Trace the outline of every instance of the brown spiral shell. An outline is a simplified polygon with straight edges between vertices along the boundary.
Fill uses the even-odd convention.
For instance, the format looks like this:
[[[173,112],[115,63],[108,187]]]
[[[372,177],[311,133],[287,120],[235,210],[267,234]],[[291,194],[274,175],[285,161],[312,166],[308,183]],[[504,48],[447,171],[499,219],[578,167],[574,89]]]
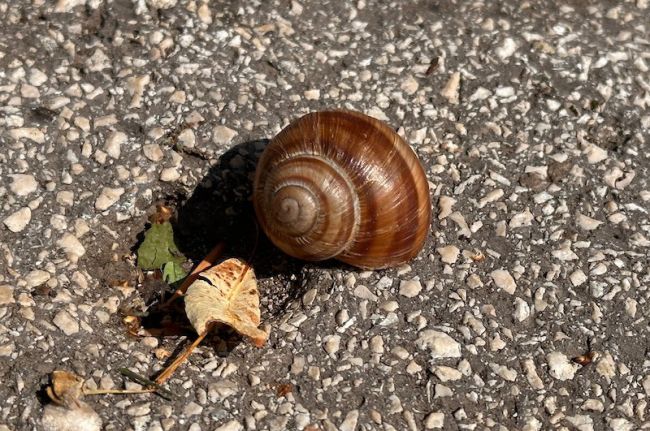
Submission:
[[[301,259],[315,261],[334,258],[361,268],[374,269],[395,266],[409,261],[422,249],[430,226],[431,208],[427,179],[416,154],[400,136],[383,122],[359,113],[347,111],[323,111],[308,114],[293,122],[272,139],[262,155],[256,171],[253,193],[253,201],[257,217],[263,230],[273,243],[287,254]]]

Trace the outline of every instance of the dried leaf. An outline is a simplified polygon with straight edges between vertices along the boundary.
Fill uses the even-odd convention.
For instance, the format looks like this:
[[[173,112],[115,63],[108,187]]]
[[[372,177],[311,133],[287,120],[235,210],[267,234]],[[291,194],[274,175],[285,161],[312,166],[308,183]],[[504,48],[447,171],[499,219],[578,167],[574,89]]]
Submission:
[[[185,296],[185,308],[188,319],[199,335],[205,333],[211,323],[216,322],[228,325],[244,336],[249,337],[256,346],[261,347],[266,341],[269,334],[258,328],[260,321],[259,296],[255,275],[250,267],[238,259],[229,259],[201,273],[197,279],[189,287]]]
[[[163,347],[159,347],[154,350],[154,354],[158,360],[164,360],[171,356],[171,352]]]
[[[136,337],[139,336],[139,331],[141,327],[141,318],[137,316],[128,315],[123,318],[123,322],[125,325],[129,334]]]
[[[138,262],[138,266],[145,270],[150,270],[159,269],[168,262],[174,262],[180,266],[186,259],[180,252],[174,241],[172,224],[169,221],[158,224],[154,223],[145,233],[145,239],[137,250]]]
[[[164,264],[162,272],[163,280],[170,284],[176,283],[176,282],[181,280],[187,276],[187,272],[183,268],[181,265],[173,261],[171,261]]]
[[[596,351],[590,351],[586,353],[587,354],[577,356],[577,357],[572,358],[572,361],[583,366],[589,365],[590,364],[595,360],[598,355]]]
[[[293,385],[290,383],[285,383],[279,385],[276,392],[278,397],[284,397],[290,393],[293,392]]]
[[[151,223],[157,223],[159,224],[164,223],[170,220],[173,214],[172,209],[166,206],[162,205],[157,205],[156,211],[150,218]]]
[[[82,390],[84,379],[71,372],[59,370],[56,370],[51,373],[51,385],[46,388],[46,391],[51,400],[57,404],[70,408],[76,408],[80,406],[80,399],[83,394],[83,390]]]

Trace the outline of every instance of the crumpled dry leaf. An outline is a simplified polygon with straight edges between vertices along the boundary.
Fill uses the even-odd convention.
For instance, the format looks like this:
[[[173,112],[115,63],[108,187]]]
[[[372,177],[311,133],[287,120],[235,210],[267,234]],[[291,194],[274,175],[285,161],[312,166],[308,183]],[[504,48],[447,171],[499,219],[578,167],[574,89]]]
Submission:
[[[83,394],[83,390],[82,390],[84,379],[69,371],[56,370],[51,373],[51,385],[46,388],[46,392],[49,397],[54,403],[70,408],[78,407],[80,402],[80,398]]]
[[[260,321],[259,296],[256,279],[252,269],[245,263],[237,259],[229,259],[201,273],[188,289],[185,296],[185,308],[188,319],[199,335],[204,334],[210,323],[216,322],[225,324],[231,327],[241,334],[251,339],[254,345],[262,347],[268,338],[268,333],[258,328]]]
[[[51,377],[51,385],[46,388],[46,393],[55,404],[48,404],[44,409],[41,423],[45,431],[99,431],[102,426],[102,421],[98,414],[87,404],[79,399],[83,396],[83,387],[84,379],[75,374],[67,371],[57,370],[52,372]]]

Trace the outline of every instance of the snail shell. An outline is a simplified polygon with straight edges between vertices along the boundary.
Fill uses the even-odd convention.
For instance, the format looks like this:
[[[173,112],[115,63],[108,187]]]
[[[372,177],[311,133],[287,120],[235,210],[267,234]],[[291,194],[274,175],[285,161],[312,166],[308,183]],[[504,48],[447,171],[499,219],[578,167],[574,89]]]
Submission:
[[[427,179],[416,154],[400,136],[383,122],[359,113],[346,111],[325,111],[308,114],[293,122],[272,139],[262,155],[256,171],[253,193],[253,201],[257,217],[264,231],[274,244],[289,255],[302,259],[315,261],[334,258],[361,268],[374,269],[399,265],[413,259],[422,248],[430,226],[431,208]]]

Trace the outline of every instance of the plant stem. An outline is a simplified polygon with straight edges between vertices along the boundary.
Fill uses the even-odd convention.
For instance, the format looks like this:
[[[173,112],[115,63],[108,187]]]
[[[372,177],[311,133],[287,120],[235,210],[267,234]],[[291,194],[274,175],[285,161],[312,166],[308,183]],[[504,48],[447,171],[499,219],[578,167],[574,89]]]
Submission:
[[[192,352],[200,343],[207,335],[211,329],[212,325],[208,325],[204,333],[198,336],[198,337],[191,345],[187,347],[185,351],[174,360],[167,368],[163,370],[155,380],[156,385],[161,385],[171,377],[174,372],[189,356]]]
[[[225,248],[225,243],[221,242],[216,245],[204,259],[200,262],[196,266],[188,277],[186,277],[182,284],[166,302],[162,304],[161,308],[165,308],[169,306],[177,299],[185,294],[191,283],[197,279],[199,274],[203,271],[214,265],[217,260],[222,254]]]
[[[132,390],[124,389],[105,389],[87,390],[83,390],[83,395],[91,395],[114,394],[141,394],[157,392],[155,391],[158,390],[154,386],[153,388],[137,389]]]

